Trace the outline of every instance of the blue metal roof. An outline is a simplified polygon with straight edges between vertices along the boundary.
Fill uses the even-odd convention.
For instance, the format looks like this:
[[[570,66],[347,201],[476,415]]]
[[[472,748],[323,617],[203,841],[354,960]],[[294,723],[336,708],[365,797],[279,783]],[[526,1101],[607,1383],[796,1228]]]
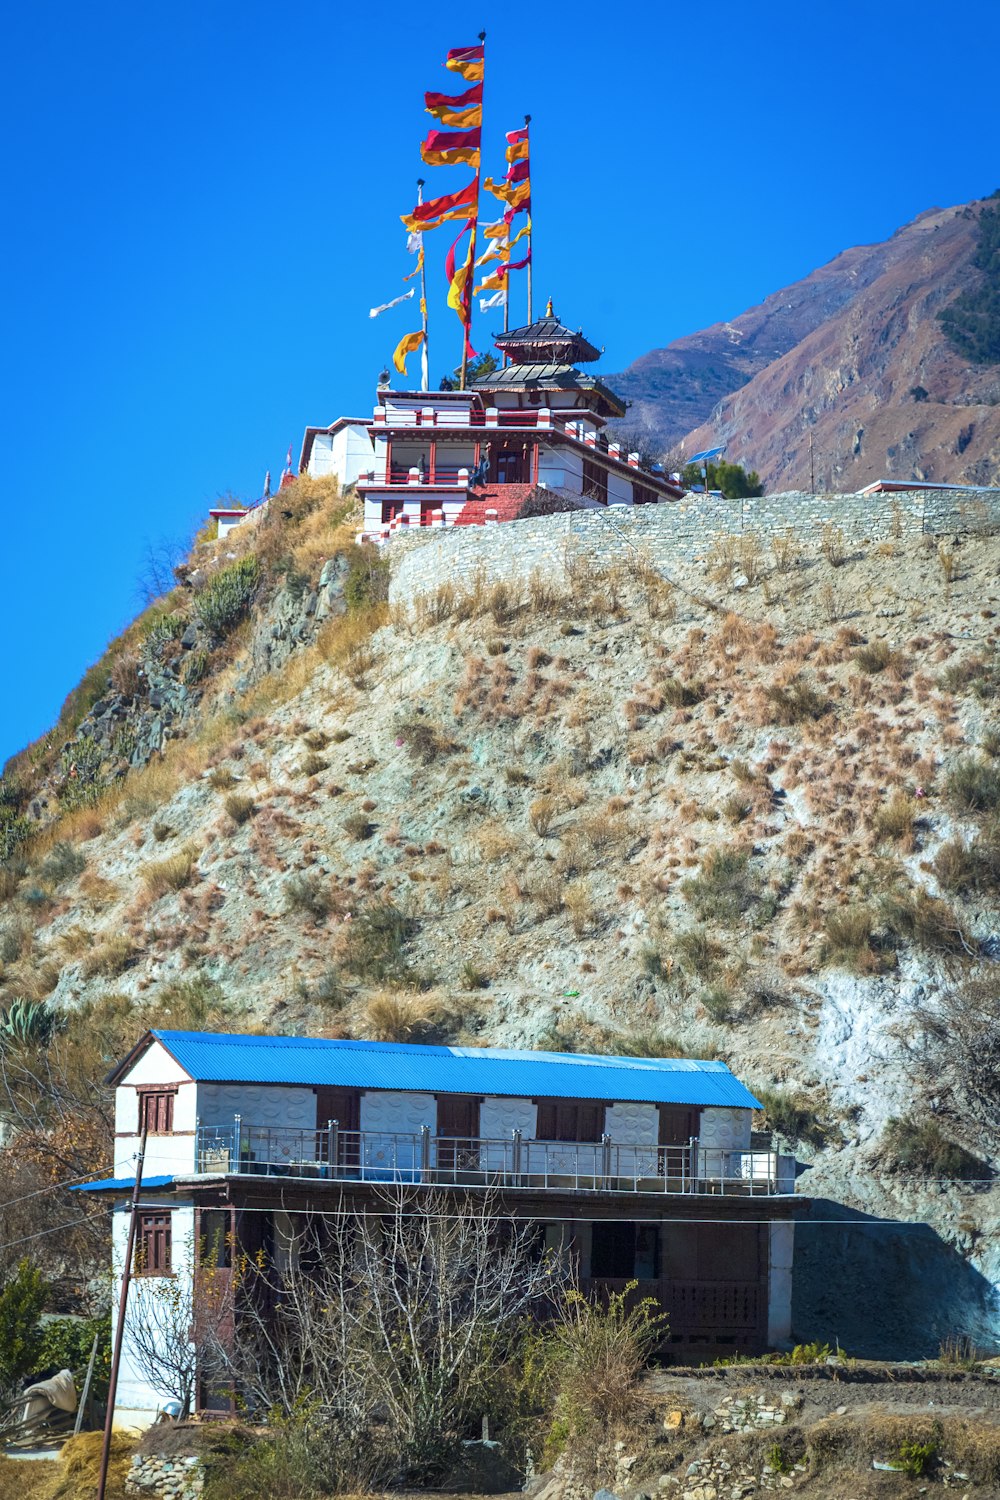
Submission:
[[[759,1108],[759,1103],[722,1062],[708,1060],[613,1057],[493,1048],[474,1048],[291,1037],[157,1030],[152,1033],[193,1079],[206,1082],[247,1083],[526,1097],[553,1097],[708,1106]]]
[[[132,1192],[135,1186],[135,1182],[134,1178],[108,1178],[74,1187],[70,1190],[87,1192],[100,1191],[111,1191]],[[168,1186],[174,1182],[173,1176],[155,1175],[143,1177],[141,1185],[143,1191]]]

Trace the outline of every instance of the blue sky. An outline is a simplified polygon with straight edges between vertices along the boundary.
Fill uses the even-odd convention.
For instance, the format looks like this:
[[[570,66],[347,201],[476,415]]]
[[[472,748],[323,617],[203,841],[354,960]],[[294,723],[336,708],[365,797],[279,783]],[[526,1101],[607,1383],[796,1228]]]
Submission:
[[[558,313],[608,349],[601,368],[610,372],[668,340],[738,312],[853,244],[879,240],[924,209],[984,196],[1000,184],[995,102],[975,68],[1000,50],[1000,8],[991,0],[965,0],[953,29],[937,5],[890,0],[601,6],[582,0],[573,6],[345,6],[313,0],[172,0],[172,4],[24,0],[7,5],[0,35],[4,293],[0,314],[0,441],[7,480],[0,557],[3,639],[0,674],[0,761],[46,729],[79,676],[134,613],[147,547],[189,536],[221,495],[254,496],[307,425],[370,409],[375,375],[414,316],[406,305],[371,323],[367,308],[397,295],[409,265],[398,215],[412,207],[423,130],[422,90],[465,86],[441,66],[445,52],[487,28],[486,171],[501,169],[502,133],[532,113],[536,302],[552,293]],[[445,228],[429,238],[434,381],[459,359],[459,324],[443,306]],[[425,168],[429,194],[464,183],[463,169]]]

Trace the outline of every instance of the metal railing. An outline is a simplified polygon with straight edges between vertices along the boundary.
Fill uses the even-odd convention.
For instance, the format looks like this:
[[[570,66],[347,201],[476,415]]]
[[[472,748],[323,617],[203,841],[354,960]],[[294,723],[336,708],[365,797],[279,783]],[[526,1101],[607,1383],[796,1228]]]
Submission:
[[[529,1139],[517,1131],[501,1139],[438,1137],[426,1128],[414,1133],[343,1130],[335,1120],[316,1130],[245,1124],[238,1116],[231,1126],[197,1126],[196,1172],[335,1180],[519,1188],[541,1191],[590,1191],[672,1194],[762,1195],[793,1191],[787,1160],[771,1149],[725,1150],[702,1146],[696,1139],[685,1146],[620,1144],[607,1135],[597,1142],[559,1142]]]

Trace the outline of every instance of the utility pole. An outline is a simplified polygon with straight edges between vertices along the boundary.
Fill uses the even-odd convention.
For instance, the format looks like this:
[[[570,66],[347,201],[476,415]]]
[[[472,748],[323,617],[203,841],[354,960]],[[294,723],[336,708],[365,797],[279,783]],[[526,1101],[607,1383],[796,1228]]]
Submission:
[[[141,1183],[148,1128],[148,1124],[143,1124],[136,1164],[136,1173],[131,1202],[129,1228],[110,1372],[106,1414],[96,1500],[105,1500],[110,1453],[113,1419],[122,1349],[128,1294],[132,1272]]]
[[[812,431],[810,432],[809,439],[810,473],[810,492],[815,494],[814,446]]]

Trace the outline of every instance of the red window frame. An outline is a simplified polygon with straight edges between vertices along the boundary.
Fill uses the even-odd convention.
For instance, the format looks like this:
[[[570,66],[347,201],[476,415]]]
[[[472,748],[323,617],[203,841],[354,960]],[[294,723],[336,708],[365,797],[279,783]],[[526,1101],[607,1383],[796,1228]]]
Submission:
[[[172,1276],[172,1214],[170,1210],[142,1212],[138,1216],[137,1221],[134,1270],[136,1275],[159,1276]]]
[[[173,1133],[174,1104],[177,1088],[147,1087],[138,1089],[138,1130],[140,1135],[145,1127],[150,1134],[168,1134]]]

